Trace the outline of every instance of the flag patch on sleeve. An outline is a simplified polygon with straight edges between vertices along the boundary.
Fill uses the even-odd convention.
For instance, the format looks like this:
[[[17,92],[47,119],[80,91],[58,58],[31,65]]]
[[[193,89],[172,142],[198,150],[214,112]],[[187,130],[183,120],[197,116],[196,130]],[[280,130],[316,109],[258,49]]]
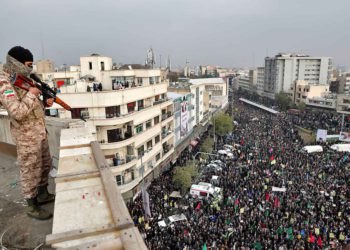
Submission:
[[[10,89],[6,90],[3,92],[4,96],[8,98],[8,97],[12,97],[15,96],[14,91]]]

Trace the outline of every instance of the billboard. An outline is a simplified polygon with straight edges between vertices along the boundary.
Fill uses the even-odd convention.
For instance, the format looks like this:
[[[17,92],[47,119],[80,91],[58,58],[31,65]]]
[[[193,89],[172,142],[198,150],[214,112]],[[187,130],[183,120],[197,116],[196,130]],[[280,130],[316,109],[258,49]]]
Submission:
[[[188,102],[186,97],[184,96],[181,103],[181,124],[180,137],[183,137],[187,135],[188,131],[188,123],[189,117],[188,106]]]

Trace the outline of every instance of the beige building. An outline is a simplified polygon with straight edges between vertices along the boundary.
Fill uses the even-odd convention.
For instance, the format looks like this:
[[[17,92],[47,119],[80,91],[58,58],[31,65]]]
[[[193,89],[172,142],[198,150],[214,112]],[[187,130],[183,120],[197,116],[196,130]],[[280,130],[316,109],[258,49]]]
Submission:
[[[99,141],[108,162],[112,167],[112,171],[125,199],[129,199],[135,196],[140,190],[140,183],[144,175],[146,184],[150,182],[170,160],[174,148],[173,123],[173,103],[167,96],[167,90],[168,82],[162,78],[161,69],[150,69],[140,66],[126,65],[118,70],[111,69],[112,64],[108,57],[93,56],[81,58],[81,74],[101,80],[102,91],[94,91],[90,82],[77,79],[78,83],[62,87],[59,97],[72,107],[72,112],[66,111],[56,104],[52,107],[57,110],[60,118],[78,118],[82,117],[87,120],[86,126],[90,128],[97,141]]]
[[[36,73],[40,75],[44,73],[53,72],[54,70],[54,65],[52,61],[48,60],[40,60],[35,63],[36,67]]]
[[[303,80],[296,80],[295,85],[291,87],[291,92],[290,90],[291,97],[294,103],[297,104],[301,102],[305,103],[307,99],[315,98],[318,97],[322,97],[328,93],[329,91],[329,85],[312,85],[307,82]]]
[[[337,97],[337,112],[341,113],[350,114],[350,95],[344,94],[338,94]]]

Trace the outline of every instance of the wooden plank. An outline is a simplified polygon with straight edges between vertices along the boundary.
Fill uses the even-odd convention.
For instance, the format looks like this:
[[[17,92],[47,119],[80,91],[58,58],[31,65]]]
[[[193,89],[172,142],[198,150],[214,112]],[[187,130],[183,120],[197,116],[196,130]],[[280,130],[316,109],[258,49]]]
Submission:
[[[99,168],[101,174],[101,178],[103,183],[114,222],[116,226],[117,226],[131,222],[133,222],[124,201],[111,172],[104,155],[97,141],[93,141],[95,142],[91,142],[92,151],[98,168]],[[128,229],[123,231],[121,236],[124,248],[124,249],[128,250],[139,249],[147,249],[147,248],[137,228],[133,227],[134,228]]]

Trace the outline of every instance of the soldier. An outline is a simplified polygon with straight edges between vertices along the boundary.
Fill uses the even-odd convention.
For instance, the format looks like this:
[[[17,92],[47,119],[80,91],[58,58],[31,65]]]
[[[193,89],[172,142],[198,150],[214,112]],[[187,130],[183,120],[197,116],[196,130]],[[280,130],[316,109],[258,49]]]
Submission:
[[[51,158],[49,149],[47,133],[45,127],[45,119],[44,106],[38,96],[42,93],[38,88],[32,87],[27,91],[14,86],[12,81],[16,80],[12,76],[16,73],[28,77],[32,70],[33,56],[30,51],[19,46],[15,46],[8,53],[4,67],[4,71],[0,73],[0,102],[7,111],[11,121],[11,134],[17,146],[17,152],[20,171],[20,177],[22,189],[22,193],[27,202],[28,206],[27,215],[40,220],[45,220],[52,217],[51,213],[41,208],[40,205],[46,203],[54,201],[54,195],[49,193],[47,189],[48,183],[48,176],[51,165]],[[47,99],[45,105],[52,106],[54,99]]]

